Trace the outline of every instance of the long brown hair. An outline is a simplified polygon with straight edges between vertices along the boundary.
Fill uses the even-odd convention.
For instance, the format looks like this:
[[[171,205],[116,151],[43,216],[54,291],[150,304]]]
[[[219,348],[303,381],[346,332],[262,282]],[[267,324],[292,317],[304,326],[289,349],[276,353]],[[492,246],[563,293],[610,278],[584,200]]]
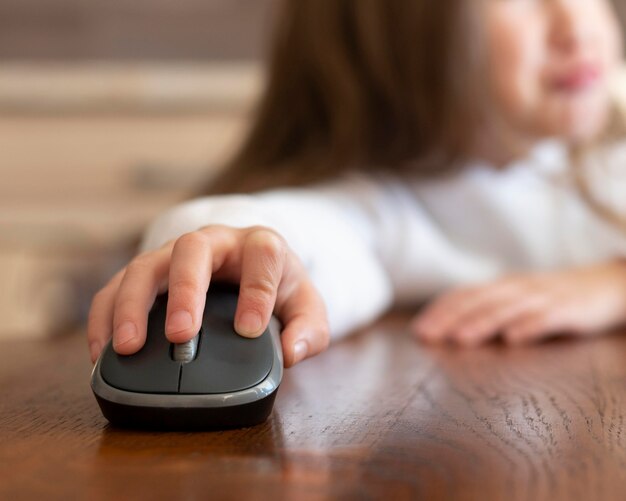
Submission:
[[[297,185],[331,177],[356,164],[362,169],[390,168],[401,172],[410,162],[412,170],[441,170],[458,164],[473,144],[485,106],[483,100],[485,86],[478,11],[472,0],[283,0],[275,28],[265,90],[258,104],[251,128],[239,151],[207,186],[201,188],[204,195],[257,190],[267,185]]]
[[[294,186],[330,178],[356,165],[362,170],[379,171],[385,169],[427,176],[460,168],[480,141],[479,133],[493,120],[492,104],[489,100],[483,28],[475,0],[282,0],[271,46],[266,86],[259,102],[249,131],[240,149],[198,195],[254,191],[270,186]],[[584,179],[584,158],[593,145],[572,145],[571,155],[573,180],[580,194],[596,212],[626,229],[626,221],[597,200]],[[626,125],[621,112],[615,107],[607,138],[625,137]]]

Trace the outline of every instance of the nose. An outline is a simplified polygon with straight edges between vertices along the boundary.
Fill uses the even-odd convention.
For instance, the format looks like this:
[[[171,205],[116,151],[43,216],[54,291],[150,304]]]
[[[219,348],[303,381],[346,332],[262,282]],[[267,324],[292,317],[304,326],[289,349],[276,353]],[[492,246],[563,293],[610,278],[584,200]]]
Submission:
[[[550,38],[553,46],[558,50],[565,52],[576,52],[591,36],[590,24],[579,0],[548,0],[551,22]],[[589,1],[601,1],[599,0],[586,0]]]

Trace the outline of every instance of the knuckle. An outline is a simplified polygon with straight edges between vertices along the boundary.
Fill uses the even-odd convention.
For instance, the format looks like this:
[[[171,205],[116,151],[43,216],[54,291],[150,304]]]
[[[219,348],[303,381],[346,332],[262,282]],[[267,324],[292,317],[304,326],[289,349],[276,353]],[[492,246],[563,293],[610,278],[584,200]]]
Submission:
[[[142,311],[137,307],[137,303],[133,299],[123,296],[118,296],[115,301],[114,308],[114,318],[117,326],[122,320],[131,319],[133,312],[138,311]]]
[[[275,294],[277,287],[275,283],[270,278],[262,277],[256,277],[256,278],[242,282],[242,287],[248,298],[253,300],[253,302],[264,303]]]
[[[485,324],[475,321],[470,320],[470,321],[465,322],[461,325],[457,326],[454,330],[455,334],[460,335],[458,336],[464,337],[471,333],[482,330]]]
[[[288,247],[285,238],[272,228],[261,226],[254,226],[248,235],[247,239],[259,250],[269,255],[276,256],[283,256],[286,252]]]
[[[245,252],[254,256],[254,262],[257,269],[257,273],[262,276],[267,275],[266,278],[258,278],[253,281],[258,282],[257,287],[262,290],[273,289],[275,288],[274,282],[282,275],[285,267],[286,259],[286,247],[281,240],[273,237],[267,237],[263,236],[262,238],[248,241],[246,247]]]
[[[205,232],[199,231],[193,231],[184,234],[179,237],[174,244],[174,248],[187,247],[195,247],[204,246],[208,241],[208,236]]]
[[[556,324],[558,319],[558,314],[553,311],[546,311],[541,314],[538,318],[535,324],[535,328],[542,331],[547,329]]]
[[[449,317],[450,321],[456,322],[459,318],[465,314],[470,314],[472,310],[471,309],[471,304],[467,302],[459,301],[455,301],[447,304],[442,304],[438,309],[438,313]]]
[[[138,254],[128,265],[127,268],[127,273],[132,275],[137,274],[142,274],[152,272],[152,262],[148,253]]]
[[[200,288],[199,283],[191,277],[180,277],[170,282],[169,287],[169,291],[175,295],[182,296],[192,295],[198,292]]]

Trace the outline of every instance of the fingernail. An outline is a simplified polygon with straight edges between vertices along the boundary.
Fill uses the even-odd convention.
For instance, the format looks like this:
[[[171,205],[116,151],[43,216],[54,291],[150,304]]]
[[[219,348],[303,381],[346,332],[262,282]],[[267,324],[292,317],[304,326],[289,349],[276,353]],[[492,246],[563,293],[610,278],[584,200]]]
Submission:
[[[259,315],[255,312],[247,311],[242,315],[237,327],[237,331],[241,334],[247,336],[253,335],[257,333],[261,328],[262,321]]]
[[[187,311],[183,310],[179,310],[169,315],[167,322],[166,328],[167,334],[172,334],[180,332],[191,328],[193,323],[191,314]]]
[[[307,354],[308,348],[308,344],[305,340],[300,340],[295,343],[294,348],[294,364],[296,364],[305,358]]]
[[[90,343],[89,348],[91,359],[94,363],[95,363],[97,356],[99,352],[99,343],[96,341],[94,341]]]
[[[134,323],[130,321],[126,321],[117,328],[114,335],[114,340],[115,348],[125,344],[133,339],[137,336],[137,329]]]

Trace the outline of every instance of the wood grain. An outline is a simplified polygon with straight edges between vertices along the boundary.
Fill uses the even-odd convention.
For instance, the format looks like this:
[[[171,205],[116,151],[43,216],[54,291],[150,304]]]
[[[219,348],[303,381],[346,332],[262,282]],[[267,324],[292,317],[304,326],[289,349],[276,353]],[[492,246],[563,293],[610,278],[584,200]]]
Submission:
[[[82,331],[49,341],[8,341],[0,343],[0,499],[134,499],[141,498],[234,499],[623,499],[626,486],[626,336],[618,333],[590,340],[560,340],[529,347],[511,348],[495,344],[472,350],[422,346],[411,339],[407,330],[408,313],[396,312],[286,373],[271,419],[258,427],[222,432],[190,433],[154,433],[125,431],[110,427],[103,418],[87,383],[91,367]]]

